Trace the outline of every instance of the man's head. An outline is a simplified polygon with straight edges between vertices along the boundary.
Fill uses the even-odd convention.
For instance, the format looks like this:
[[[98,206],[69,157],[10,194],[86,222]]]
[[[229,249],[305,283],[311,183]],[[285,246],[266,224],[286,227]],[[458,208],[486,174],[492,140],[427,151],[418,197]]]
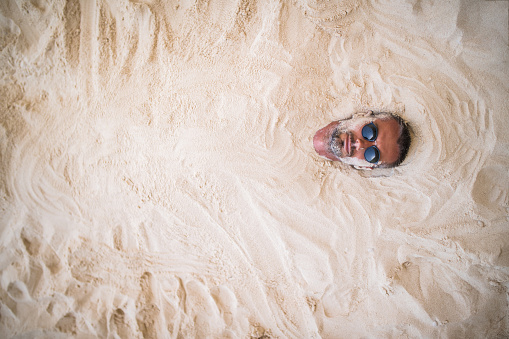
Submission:
[[[349,119],[342,120],[333,122],[316,132],[313,140],[314,148],[318,154],[330,160],[343,162],[359,169],[385,168],[398,166],[406,157],[411,141],[409,126],[398,116],[387,113],[374,113],[370,111],[366,113],[358,113]]]

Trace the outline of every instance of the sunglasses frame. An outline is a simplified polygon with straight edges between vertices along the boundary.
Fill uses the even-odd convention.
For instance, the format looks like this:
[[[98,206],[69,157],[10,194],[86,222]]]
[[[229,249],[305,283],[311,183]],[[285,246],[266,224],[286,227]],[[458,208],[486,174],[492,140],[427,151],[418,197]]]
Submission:
[[[370,121],[370,123],[363,126],[361,133],[363,138],[368,141],[372,142],[376,141],[376,140],[378,136],[378,129],[374,123]],[[380,158],[380,150],[375,146],[377,145],[375,145],[368,147],[364,152],[364,159],[370,163],[375,164],[379,162]],[[364,131],[366,127],[370,126],[371,125],[374,127],[369,127],[375,136],[371,138],[366,137]],[[374,153],[374,157],[369,160],[366,156],[366,152],[371,149]]]

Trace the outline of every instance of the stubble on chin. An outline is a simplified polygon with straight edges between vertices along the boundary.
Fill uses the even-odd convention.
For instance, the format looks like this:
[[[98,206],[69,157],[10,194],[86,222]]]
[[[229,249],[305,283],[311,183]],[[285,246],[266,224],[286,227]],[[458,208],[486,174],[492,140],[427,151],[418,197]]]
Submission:
[[[352,124],[351,120],[340,120],[334,131],[331,134],[329,142],[329,149],[331,153],[335,155],[338,159],[342,160],[346,156],[343,152],[344,140],[340,139],[342,134],[346,134],[347,138],[351,138],[351,134],[349,131],[353,124]]]
[[[329,151],[336,157],[341,160],[344,156],[342,148],[344,143],[340,136],[341,136],[342,133],[346,133],[342,129],[338,128],[334,130],[334,131],[331,135],[328,146],[329,146]]]

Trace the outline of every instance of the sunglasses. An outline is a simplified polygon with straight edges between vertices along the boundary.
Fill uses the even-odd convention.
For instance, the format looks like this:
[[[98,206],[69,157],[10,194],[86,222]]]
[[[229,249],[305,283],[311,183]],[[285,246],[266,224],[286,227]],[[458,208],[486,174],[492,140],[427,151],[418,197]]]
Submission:
[[[377,138],[378,130],[376,126],[371,122],[362,128],[362,137],[370,142],[374,142]],[[380,158],[380,152],[378,148],[374,145],[366,149],[364,153],[365,160],[371,163],[377,163]]]

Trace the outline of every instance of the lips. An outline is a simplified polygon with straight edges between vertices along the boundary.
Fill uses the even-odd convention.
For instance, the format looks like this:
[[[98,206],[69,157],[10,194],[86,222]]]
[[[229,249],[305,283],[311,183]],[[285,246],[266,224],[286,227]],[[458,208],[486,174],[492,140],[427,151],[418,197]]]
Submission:
[[[344,152],[345,156],[350,156],[351,152],[351,142],[350,137],[347,133],[344,143]]]

